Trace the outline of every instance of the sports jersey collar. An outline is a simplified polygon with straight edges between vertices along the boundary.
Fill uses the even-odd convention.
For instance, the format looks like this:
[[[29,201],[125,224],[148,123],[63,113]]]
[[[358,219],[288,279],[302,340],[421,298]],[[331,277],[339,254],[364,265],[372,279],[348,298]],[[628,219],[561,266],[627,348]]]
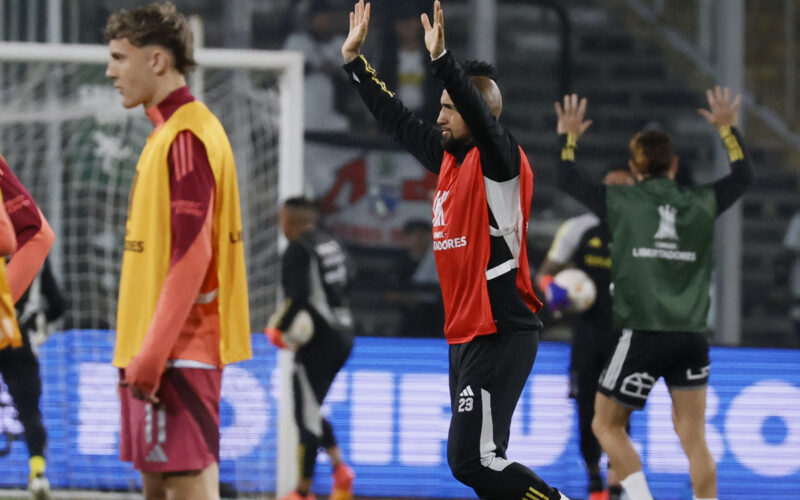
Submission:
[[[172,92],[158,104],[150,107],[145,110],[146,114],[153,124],[157,127],[161,125],[181,106],[195,100],[194,96],[191,93],[188,86],[184,86],[177,89]]]

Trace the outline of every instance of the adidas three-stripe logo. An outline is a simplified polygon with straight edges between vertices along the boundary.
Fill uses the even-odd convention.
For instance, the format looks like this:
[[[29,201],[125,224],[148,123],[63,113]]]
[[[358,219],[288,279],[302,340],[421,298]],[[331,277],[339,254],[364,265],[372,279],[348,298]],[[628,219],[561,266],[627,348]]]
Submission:
[[[160,444],[156,444],[151,450],[146,457],[145,460],[149,462],[167,462],[167,457],[165,453]]]
[[[457,412],[470,412],[473,408],[473,399],[474,393],[469,385],[464,388],[459,395],[458,408]]]

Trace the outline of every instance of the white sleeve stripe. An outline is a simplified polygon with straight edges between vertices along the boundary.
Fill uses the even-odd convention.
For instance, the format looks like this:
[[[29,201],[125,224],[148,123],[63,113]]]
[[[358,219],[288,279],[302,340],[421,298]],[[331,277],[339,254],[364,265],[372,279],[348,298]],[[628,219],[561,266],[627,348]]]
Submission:
[[[571,218],[564,222],[557,232],[547,256],[548,259],[557,264],[563,264],[571,260],[585,232],[594,227],[599,223],[599,219],[592,214],[586,214]]]

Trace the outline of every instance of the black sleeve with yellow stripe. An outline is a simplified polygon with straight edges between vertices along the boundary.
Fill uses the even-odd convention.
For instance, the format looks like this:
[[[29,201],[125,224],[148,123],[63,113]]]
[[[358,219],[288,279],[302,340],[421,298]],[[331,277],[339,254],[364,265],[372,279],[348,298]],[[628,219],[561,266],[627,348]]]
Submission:
[[[555,180],[556,187],[582,203],[602,220],[606,219],[606,190],[604,185],[592,182],[579,171],[575,164],[575,151],[577,147],[577,134],[571,133],[564,136],[559,165],[556,169]]]
[[[720,127],[719,131],[729,157],[731,168],[731,173],[713,183],[713,187],[717,201],[718,215],[722,213],[740,198],[747,187],[752,183],[753,175],[739,132],[734,127]]]
[[[401,101],[386,86],[384,82],[379,79],[375,71],[362,54],[343,66],[362,99],[371,113],[376,118],[381,131],[390,135],[405,149],[417,158],[426,169],[438,174],[443,156],[443,149],[440,142],[440,133],[434,126],[424,122],[405,107]]]

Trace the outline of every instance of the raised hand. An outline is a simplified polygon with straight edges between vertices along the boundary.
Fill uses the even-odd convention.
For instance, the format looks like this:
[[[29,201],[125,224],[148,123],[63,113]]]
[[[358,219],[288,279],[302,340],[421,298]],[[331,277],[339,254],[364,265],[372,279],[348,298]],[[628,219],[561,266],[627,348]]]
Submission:
[[[579,99],[578,94],[564,95],[563,108],[561,103],[555,102],[555,109],[558,117],[557,128],[558,135],[574,133],[578,137],[584,133],[592,124],[592,120],[584,120],[584,116],[586,111],[588,102],[586,98]]]
[[[350,62],[359,56],[362,47],[365,42],[367,35],[370,16],[370,10],[371,6],[369,2],[365,4],[364,0],[359,0],[355,5],[353,10],[349,15],[349,33],[341,48],[341,52],[345,62]]]
[[[421,20],[424,30],[424,39],[426,47],[433,59],[439,58],[445,50],[444,29],[444,14],[439,0],[435,0],[434,5],[433,18],[434,22],[432,26],[426,13],[421,14]]]
[[[738,122],[738,112],[741,102],[741,95],[737,95],[731,103],[730,96],[730,88],[717,86],[712,90],[707,90],[706,94],[709,105],[710,111],[702,108],[698,109],[698,113],[704,117],[708,122],[718,127],[731,126],[735,126]]]

